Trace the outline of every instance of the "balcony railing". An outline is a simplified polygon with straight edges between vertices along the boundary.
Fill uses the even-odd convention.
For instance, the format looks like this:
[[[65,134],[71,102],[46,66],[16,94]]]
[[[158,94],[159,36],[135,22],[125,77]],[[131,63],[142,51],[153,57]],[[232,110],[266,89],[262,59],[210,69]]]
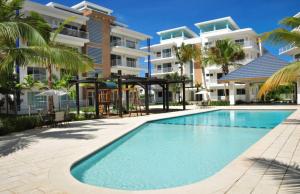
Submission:
[[[111,42],[111,47],[120,46],[133,49],[137,49],[137,45],[135,43],[131,42],[126,42],[122,40],[114,40],[112,41]]]
[[[87,39],[89,38],[89,33],[84,31],[78,30],[67,28],[63,28],[60,32],[60,34],[71,36],[80,38]],[[57,29],[57,28],[53,28],[52,31],[58,30]]]
[[[279,54],[281,54],[285,52],[294,48],[295,46],[296,48],[295,43],[291,43],[293,44],[286,45],[286,46],[279,49]]]
[[[112,59],[111,61],[111,65],[112,67],[117,66],[131,67],[134,68],[138,67],[136,62],[131,61],[127,61],[126,64],[122,64],[122,61],[118,59]]]
[[[169,73],[173,72],[174,68],[173,70],[173,67],[163,67],[165,68],[157,69],[156,70],[154,73]]]

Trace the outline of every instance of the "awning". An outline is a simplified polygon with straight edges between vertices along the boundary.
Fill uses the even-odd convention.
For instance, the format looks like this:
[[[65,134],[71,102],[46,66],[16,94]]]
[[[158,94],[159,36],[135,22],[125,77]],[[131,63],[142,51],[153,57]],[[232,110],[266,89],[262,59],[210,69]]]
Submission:
[[[287,65],[288,65],[288,62],[284,61],[273,55],[269,53],[266,53],[266,54],[235,70],[231,72],[225,76],[219,79],[218,82],[224,83],[225,82],[233,81],[237,82],[248,81],[264,81],[267,79],[276,72],[281,69]]]

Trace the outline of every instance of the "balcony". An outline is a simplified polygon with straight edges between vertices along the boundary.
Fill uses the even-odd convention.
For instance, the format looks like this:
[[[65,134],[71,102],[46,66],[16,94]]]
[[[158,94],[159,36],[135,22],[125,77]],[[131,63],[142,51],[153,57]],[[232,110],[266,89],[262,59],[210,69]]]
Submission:
[[[122,40],[113,40],[115,41],[111,41],[110,46],[111,44],[111,48],[112,54],[117,54],[130,55],[136,57],[144,57],[148,55],[148,52],[141,50],[137,47],[138,45],[136,43]]]
[[[294,44],[296,43],[291,43],[293,44],[286,45],[286,46],[279,49],[279,53],[280,55],[284,54],[289,55],[295,55],[299,53],[300,53],[300,49]]]
[[[132,68],[139,68],[136,62],[132,61],[128,61],[124,64],[125,63],[122,63],[121,59],[111,59],[111,66],[113,67],[117,67]]]
[[[172,67],[166,67],[159,69],[155,69],[153,73],[154,74],[164,74],[173,73],[177,72],[177,69]]]
[[[60,32],[59,34],[63,34],[64,35],[76,37],[84,39],[88,39],[89,37],[89,33],[84,31],[78,30],[67,28],[63,28]],[[58,29],[56,28],[52,28],[53,33],[56,30]]]

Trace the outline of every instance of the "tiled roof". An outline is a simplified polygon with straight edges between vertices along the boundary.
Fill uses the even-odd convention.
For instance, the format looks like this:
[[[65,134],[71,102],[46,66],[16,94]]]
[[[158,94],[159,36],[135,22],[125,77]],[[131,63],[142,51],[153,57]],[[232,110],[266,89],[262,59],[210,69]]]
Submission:
[[[284,61],[273,55],[269,53],[267,53],[260,57],[245,65],[244,65],[228,74],[220,79],[218,80],[221,81],[232,81],[250,79],[260,78],[260,79],[264,78],[268,78],[277,71],[287,65],[288,65],[288,62]]]

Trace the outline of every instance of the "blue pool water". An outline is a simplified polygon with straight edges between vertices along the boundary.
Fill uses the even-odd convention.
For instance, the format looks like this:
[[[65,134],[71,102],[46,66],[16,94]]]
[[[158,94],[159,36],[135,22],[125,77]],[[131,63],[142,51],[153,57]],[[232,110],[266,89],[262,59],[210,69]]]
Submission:
[[[266,111],[223,110],[149,122],[136,129],[132,132],[92,155],[73,166],[71,170],[72,175],[81,182],[96,186],[126,190],[144,190],[168,188],[194,183],[213,175],[238,156],[292,113],[292,111]]]

